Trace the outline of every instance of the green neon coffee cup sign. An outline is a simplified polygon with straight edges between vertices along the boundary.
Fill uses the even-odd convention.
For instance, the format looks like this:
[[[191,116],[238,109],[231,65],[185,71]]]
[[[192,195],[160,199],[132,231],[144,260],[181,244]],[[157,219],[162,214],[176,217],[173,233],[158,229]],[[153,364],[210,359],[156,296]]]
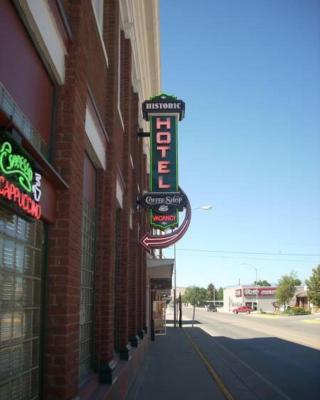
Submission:
[[[12,145],[7,141],[2,143],[0,150],[0,172],[6,175],[12,175],[17,176],[19,184],[23,187],[22,188],[28,192],[32,192],[32,183],[34,174],[29,162],[26,158],[18,154],[14,154],[12,150]]]
[[[184,112],[184,102],[178,100],[174,97],[165,95],[161,95],[155,97],[150,100],[143,103],[143,112],[144,118],[150,121],[150,189],[152,193],[177,193],[179,188],[178,179],[178,120],[183,118]],[[163,205],[158,211],[150,210],[150,225],[158,229],[164,230],[178,226],[178,212],[177,208]]]

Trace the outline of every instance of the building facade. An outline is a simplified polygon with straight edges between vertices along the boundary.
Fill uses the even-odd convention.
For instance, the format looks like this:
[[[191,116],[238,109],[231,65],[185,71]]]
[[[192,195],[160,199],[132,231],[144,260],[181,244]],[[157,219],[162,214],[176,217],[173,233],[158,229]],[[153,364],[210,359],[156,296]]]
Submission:
[[[227,312],[233,312],[234,309],[241,306],[248,306],[255,310],[266,312],[271,312],[275,311],[274,303],[276,302],[275,294],[276,292],[276,286],[257,287],[253,285],[237,285],[224,288],[223,295],[223,306],[220,311]]]
[[[148,187],[148,140],[137,137],[138,129],[147,130],[141,111],[141,102],[160,91],[159,20],[157,0],[1,0],[0,5],[0,317],[0,399],[10,400],[123,398],[147,347],[148,342],[147,255],[138,241],[147,228],[147,215],[137,208],[137,199]]]

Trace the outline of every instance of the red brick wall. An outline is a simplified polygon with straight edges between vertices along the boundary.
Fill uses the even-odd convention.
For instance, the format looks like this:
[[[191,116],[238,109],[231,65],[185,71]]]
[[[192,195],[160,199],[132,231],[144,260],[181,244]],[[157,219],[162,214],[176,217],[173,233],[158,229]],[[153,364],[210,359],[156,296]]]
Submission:
[[[110,140],[106,143],[107,153],[107,170],[97,170],[97,224],[94,331],[96,371],[101,382],[105,382],[105,372],[112,369],[118,358],[114,351],[114,301],[119,313],[120,346],[125,351],[131,338],[136,335],[146,326],[145,315],[145,277],[146,269],[145,252],[139,244],[137,225],[140,224],[140,237],[145,230],[145,215],[136,211],[137,187],[138,183],[141,190],[146,189],[145,159],[142,153],[142,139],[137,139],[138,117],[139,107],[137,94],[133,93],[131,79],[132,58],[130,41],[121,36],[121,66],[118,65],[119,37],[119,0],[105,0],[104,19],[104,36],[109,66],[107,68],[90,0],[65,1],[65,9],[73,34],[73,38],[66,61],[66,83],[60,90],[58,101],[56,138],[53,148],[53,164],[69,185],[69,189],[57,193],[56,222],[49,227],[47,308],[48,314],[45,360],[45,399],[70,400],[79,392],[78,369],[80,281],[82,214],[81,194],[83,191],[83,168],[85,149],[85,113],[89,86]],[[119,283],[119,291],[115,292],[114,284],[115,264],[115,228],[117,203],[116,196],[116,182],[123,180],[123,208],[121,212],[121,238],[120,257],[121,279]],[[121,73],[121,113],[124,125],[123,129],[118,108],[118,71],[120,67]],[[133,230],[129,225],[131,208],[133,212]],[[131,164],[130,154],[133,160],[134,169]]]
[[[84,144],[84,130],[87,89],[87,77],[86,65],[83,61],[86,57],[85,49],[86,33],[85,28],[87,21],[85,10],[88,3],[84,1],[79,1],[71,4],[69,17],[75,38],[69,49],[69,54],[66,61],[66,84],[61,88],[58,100],[57,125],[54,149],[54,165],[69,185],[69,189],[57,193],[56,212],[56,222],[49,227],[47,302],[47,341],[45,355],[45,399],[70,399],[78,393],[78,369],[80,278],[81,248],[82,212],[82,195]]]
[[[116,114],[116,107],[117,83],[116,78],[117,74],[116,63],[118,47],[114,43],[119,24],[119,17],[117,8],[115,2],[107,1],[104,12],[104,31],[105,43],[109,61],[109,67],[106,79],[106,90],[107,94],[106,105],[103,116],[108,134],[110,138],[110,142],[107,147],[107,167],[105,172],[99,170],[98,177],[98,214],[99,216],[97,234],[96,275],[95,340],[98,370],[103,365],[107,364],[113,360],[114,350],[113,324],[114,316],[114,307],[113,303],[114,291],[114,276],[115,248],[114,244],[115,230],[116,188],[116,170],[114,141],[116,141],[116,133],[114,127],[114,122]]]

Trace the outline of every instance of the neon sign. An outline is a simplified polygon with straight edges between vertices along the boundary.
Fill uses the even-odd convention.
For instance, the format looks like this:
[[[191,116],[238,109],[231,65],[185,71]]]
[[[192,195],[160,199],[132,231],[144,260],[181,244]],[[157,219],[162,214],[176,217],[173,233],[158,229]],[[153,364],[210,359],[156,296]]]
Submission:
[[[184,235],[188,228],[191,220],[191,207],[188,198],[178,183],[178,139],[177,132],[178,121],[183,120],[185,108],[185,103],[175,97],[162,94],[142,103],[143,118],[150,122],[150,182],[149,180],[150,192],[145,193],[137,202],[143,207],[149,210],[150,216],[150,226],[165,231],[172,227],[172,232],[159,235],[159,232],[147,232],[140,240],[140,244],[147,250],[165,248],[175,243]],[[178,212],[183,210],[185,208],[185,216],[179,227]],[[149,136],[147,132],[142,137]]]
[[[40,219],[41,215],[41,209],[40,205],[35,202],[30,196],[24,193],[17,187],[13,184],[9,182],[6,178],[0,175],[0,196],[8,200],[12,201],[16,204],[27,214],[32,217],[36,219]]]
[[[150,122],[150,189],[153,194],[165,193],[170,196],[171,193],[178,194],[178,145],[177,130],[178,120],[183,118],[184,114],[184,102],[175,98],[175,97],[162,94],[151,99],[143,103],[143,112],[144,118]],[[178,208],[175,204],[169,205],[163,204],[159,208],[150,207],[150,225],[157,229],[164,230],[177,227],[179,225]]]
[[[152,118],[152,135],[151,139],[152,141],[151,146],[152,156],[153,172],[151,182],[151,190],[156,192],[167,191],[177,191],[177,163],[176,156],[177,152],[176,149],[177,145],[176,134],[176,117],[159,117],[161,116]]]
[[[18,178],[20,184],[27,192],[31,192],[32,188],[33,172],[29,162],[26,158],[20,155],[16,154],[12,154],[12,145],[7,141],[2,144],[0,151],[0,171],[7,175],[16,175]]]
[[[20,153],[16,145],[2,136],[8,137],[11,133],[2,132],[0,147],[0,197],[11,202],[26,214],[36,219],[41,219],[41,206],[38,204],[41,197],[41,175],[34,170],[29,159]]]

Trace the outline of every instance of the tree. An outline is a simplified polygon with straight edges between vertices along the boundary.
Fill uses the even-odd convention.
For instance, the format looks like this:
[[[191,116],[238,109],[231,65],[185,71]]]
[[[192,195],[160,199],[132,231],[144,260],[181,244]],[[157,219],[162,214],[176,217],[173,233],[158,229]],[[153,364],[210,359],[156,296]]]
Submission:
[[[215,288],[213,284],[211,283],[210,283],[207,288],[207,300],[214,300],[215,298]]]
[[[254,285],[259,286],[271,286],[271,284],[266,280],[259,280],[257,281],[256,282],[255,280]]]
[[[317,306],[318,307],[320,307],[320,265],[317,266],[317,267],[313,269],[312,274],[310,278],[306,280],[306,282],[308,290],[308,295],[311,303]]]
[[[216,299],[222,301],[223,301],[223,289],[224,288],[220,287],[217,292]]]
[[[301,281],[297,278],[297,274],[293,271],[289,274],[291,275],[286,275],[282,276],[278,282],[278,286],[276,290],[276,298],[279,303],[280,304],[284,305],[288,305],[288,304],[292,298],[295,292],[295,287],[301,284]]]
[[[206,300],[207,300],[207,291],[205,288],[195,287],[197,286],[193,286],[191,287],[187,287],[182,298],[183,303],[188,303],[194,306],[202,306],[204,305]]]

